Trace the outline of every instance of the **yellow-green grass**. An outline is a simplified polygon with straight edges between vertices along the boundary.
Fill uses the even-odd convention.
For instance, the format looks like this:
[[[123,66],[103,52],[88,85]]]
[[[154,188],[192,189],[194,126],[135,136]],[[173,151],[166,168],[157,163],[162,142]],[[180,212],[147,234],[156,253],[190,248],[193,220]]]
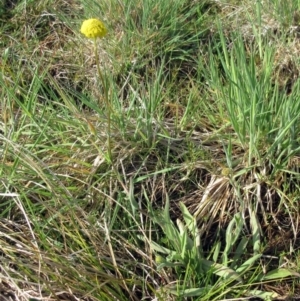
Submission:
[[[0,3],[0,92],[1,98],[0,131],[0,253],[1,294],[23,300],[63,300],[67,299],[100,300],[240,300],[251,297],[269,300],[296,295],[300,292],[298,271],[299,167],[299,20],[300,4],[295,0],[284,5],[279,1],[202,1],[174,0],[155,2],[147,0],[115,1],[76,0],[16,1]],[[105,38],[96,41],[97,47],[80,33],[81,22],[90,18],[99,18],[108,29]]]

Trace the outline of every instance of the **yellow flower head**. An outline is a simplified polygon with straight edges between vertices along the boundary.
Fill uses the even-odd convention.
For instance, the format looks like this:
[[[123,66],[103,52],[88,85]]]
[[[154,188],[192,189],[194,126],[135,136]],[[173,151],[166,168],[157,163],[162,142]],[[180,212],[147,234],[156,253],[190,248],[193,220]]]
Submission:
[[[160,255],[156,254],[155,257],[155,262],[158,264],[164,263],[165,261],[164,257],[163,257]]]
[[[105,36],[107,32],[107,30],[103,23],[100,20],[96,19],[88,19],[83,22],[80,30],[86,37],[91,38],[101,38]]]

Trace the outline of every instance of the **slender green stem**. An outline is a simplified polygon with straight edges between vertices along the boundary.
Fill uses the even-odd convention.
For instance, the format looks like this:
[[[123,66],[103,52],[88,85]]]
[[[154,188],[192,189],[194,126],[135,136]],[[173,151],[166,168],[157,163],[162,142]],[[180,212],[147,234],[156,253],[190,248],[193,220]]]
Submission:
[[[104,99],[106,108],[107,118],[107,137],[108,151],[109,161],[112,162],[112,156],[111,137],[111,108],[108,95],[108,88],[105,81],[102,73],[100,67],[99,58],[97,48],[97,43],[95,38],[94,40],[94,47],[96,62],[97,67],[97,71],[103,87],[104,95]]]

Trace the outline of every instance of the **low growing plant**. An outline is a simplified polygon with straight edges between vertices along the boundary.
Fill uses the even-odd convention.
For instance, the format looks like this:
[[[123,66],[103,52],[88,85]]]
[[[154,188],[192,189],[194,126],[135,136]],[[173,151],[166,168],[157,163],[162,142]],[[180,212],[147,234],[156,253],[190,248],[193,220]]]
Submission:
[[[230,297],[257,297],[264,300],[271,300],[279,296],[274,292],[267,291],[257,288],[267,281],[274,281],[288,277],[299,276],[297,273],[284,268],[279,268],[263,273],[260,261],[263,255],[260,250],[260,242],[259,227],[254,214],[250,218],[251,229],[252,235],[248,236],[244,235],[244,229],[245,221],[241,213],[236,213],[232,218],[226,229],[225,240],[225,245],[219,240],[205,252],[201,240],[201,232],[197,225],[196,219],[190,213],[183,203],[180,204],[181,211],[184,222],[177,218],[176,224],[171,220],[169,200],[167,200],[165,208],[160,214],[152,213],[154,222],[160,226],[164,234],[160,242],[151,241],[151,248],[156,255],[157,269],[160,270],[168,269],[168,273],[174,273],[176,281],[162,286],[161,290],[180,297],[194,297],[198,300],[218,300]],[[252,256],[247,255],[247,260],[245,254],[249,252],[252,247]],[[252,245],[248,243],[252,240]]]

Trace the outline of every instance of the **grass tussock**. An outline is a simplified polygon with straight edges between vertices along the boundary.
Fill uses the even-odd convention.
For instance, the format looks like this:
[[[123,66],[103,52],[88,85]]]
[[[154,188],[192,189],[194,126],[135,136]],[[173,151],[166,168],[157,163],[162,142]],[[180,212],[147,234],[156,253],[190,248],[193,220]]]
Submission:
[[[164,1],[157,3],[147,0],[98,2],[94,1],[16,1],[0,3],[0,93],[1,97],[0,118],[0,296],[10,300],[244,300],[280,300],[299,295],[299,150],[299,119],[300,113],[299,90],[299,3],[293,0],[284,6],[280,1]],[[84,38],[79,31],[82,21],[92,16],[101,19],[108,28],[108,36],[96,41],[98,59],[95,55],[95,42]]]

